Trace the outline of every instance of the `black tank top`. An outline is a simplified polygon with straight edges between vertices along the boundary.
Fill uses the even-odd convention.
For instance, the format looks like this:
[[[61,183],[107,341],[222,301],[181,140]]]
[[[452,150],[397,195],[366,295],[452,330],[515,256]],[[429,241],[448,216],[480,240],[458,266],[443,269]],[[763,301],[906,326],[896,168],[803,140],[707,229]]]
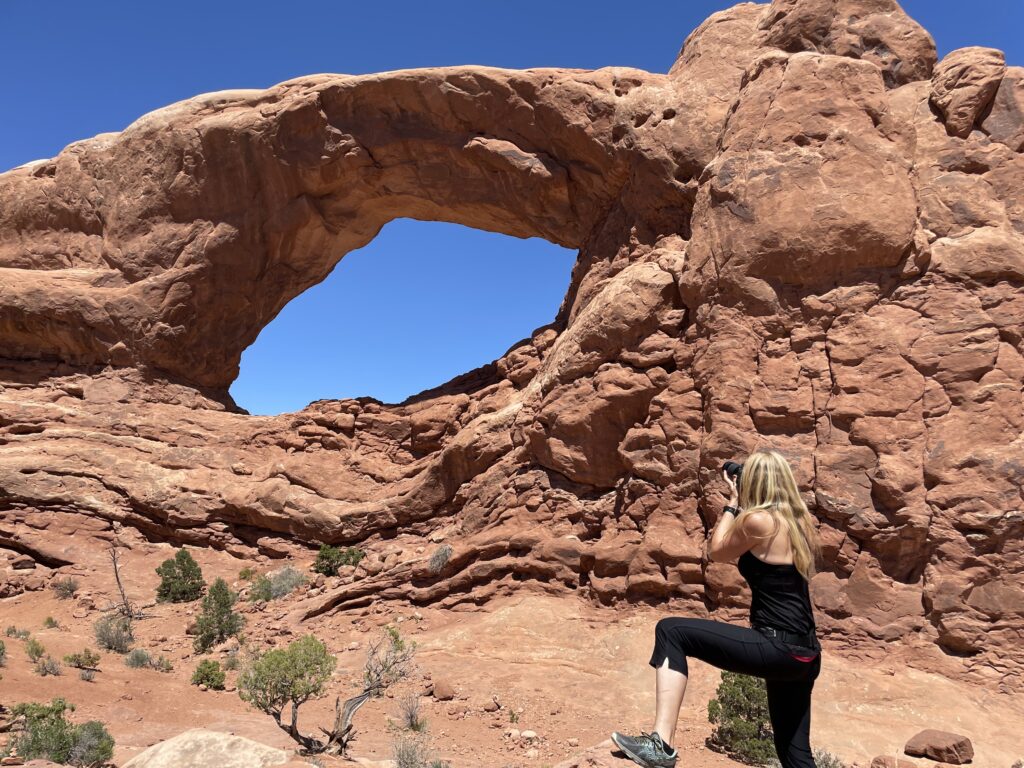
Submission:
[[[749,549],[740,556],[737,565],[741,574],[751,587],[752,595],[750,626],[767,626],[799,634],[811,633],[814,637],[814,650],[820,649],[816,634],[816,629],[807,581],[794,564],[772,564],[759,559]]]

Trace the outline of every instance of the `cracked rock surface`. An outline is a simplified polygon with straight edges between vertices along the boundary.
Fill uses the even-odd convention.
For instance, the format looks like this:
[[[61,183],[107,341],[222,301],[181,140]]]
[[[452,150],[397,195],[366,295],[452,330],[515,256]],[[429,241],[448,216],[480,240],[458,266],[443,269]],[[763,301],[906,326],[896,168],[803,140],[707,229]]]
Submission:
[[[303,618],[390,598],[447,607],[521,589],[584,596],[602,604],[675,601],[676,611],[743,622],[750,598],[734,565],[706,561],[703,545],[722,508],[716,482],[722,461],[770,444],[788,455],[823,538],[825,559],[811,586],[821,634],[843,644],[923,638],[964,661],[967,672],[988,684],[1019,688],[1024,677],[1024,341],[1024,71],[990,48],[965,48],[937,63],[934,42],[893,0],[775,0],[716,12],[688,36],[670,72],[459,66],[296,78],[270,88],[205,94],[146,114],[120,133],[102,134],[0,175],[0,558],[0,596],[40,587],[43,577],[130,525],[149,538],[280,557],[325,541],[372,551],[358,575],[302,604]],[[493,362],[396,405],[369,399],[318,401],[295,413],[256,417],[235,406],[227,392],[244,350],[285,305],[396,217],[442,220],[579,249],[570,285],[556,318]],[[422,556],[374,556],[398,533],[450,545],[450,558],[438,571]]]

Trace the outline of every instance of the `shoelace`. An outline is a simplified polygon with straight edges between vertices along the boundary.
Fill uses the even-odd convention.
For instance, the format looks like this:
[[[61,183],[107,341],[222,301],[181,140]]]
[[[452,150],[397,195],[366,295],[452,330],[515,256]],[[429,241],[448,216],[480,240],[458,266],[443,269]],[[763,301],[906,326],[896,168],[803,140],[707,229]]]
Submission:
[[[641,731],[641,734],[638,740],[647,741],[651,746],[667,756],[671,756],[671,755],[664,746],[664,742],[660,738],[660,735],[656,742],[655,737],[656,731],[650,733]]]

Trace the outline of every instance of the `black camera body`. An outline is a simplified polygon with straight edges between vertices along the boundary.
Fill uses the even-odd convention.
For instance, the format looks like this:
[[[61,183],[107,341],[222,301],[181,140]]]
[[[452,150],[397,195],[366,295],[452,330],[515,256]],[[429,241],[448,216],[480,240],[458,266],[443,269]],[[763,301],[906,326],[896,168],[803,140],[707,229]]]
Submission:
[[[738,485],[740,481],[743,468],[744,465],[730,460],[723,463],[723,469],[729,477],[733,477]]]

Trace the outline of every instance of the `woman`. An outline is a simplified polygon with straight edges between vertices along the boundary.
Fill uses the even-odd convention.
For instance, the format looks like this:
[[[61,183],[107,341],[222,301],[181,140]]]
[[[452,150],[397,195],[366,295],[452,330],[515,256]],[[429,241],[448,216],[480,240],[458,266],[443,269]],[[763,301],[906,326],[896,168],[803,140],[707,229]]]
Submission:
[[[678,756],[671,744],[687,683],[689,655],[721,669],[764,678],[776,752],[784,768],[814,768],[809,740],[811,692],[822,662],[808,586],[820,553],[820,542],[786,459],[774,449],[753,452],[739,474],[739,489],[728,473],[722,471],[732,493],[708,544],[708,559],[723,562],[739,557],[737,565],[752,591],[749,628],[700,618],[664,617],[656,626],[655,645],[649,664],[656,669],[656,717],[654,731],[633,738],[614,731],[612,739],[627,756],[645,768],[674,768]]]

